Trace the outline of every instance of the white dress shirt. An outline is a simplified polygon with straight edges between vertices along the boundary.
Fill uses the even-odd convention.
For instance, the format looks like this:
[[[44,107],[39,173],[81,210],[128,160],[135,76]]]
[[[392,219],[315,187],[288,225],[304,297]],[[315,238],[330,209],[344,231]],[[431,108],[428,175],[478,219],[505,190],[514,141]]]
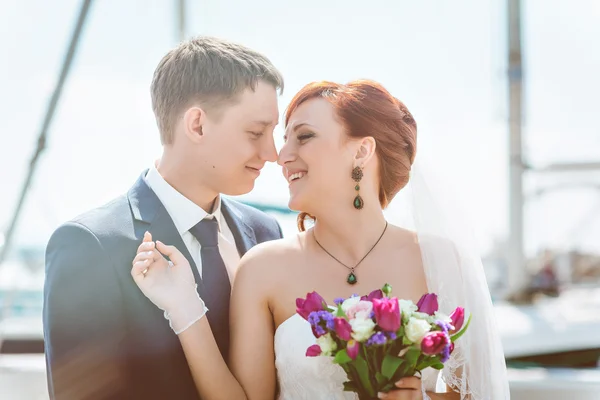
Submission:
[[[156,168],[152,166],[145,177],[145,181],[158,197],[172,219],[176,228],[181,236],[197,267],[201,278],[203,271],[201,256],[201,246],[198,240],[188,231],[204,218],[216,218],[219,227],[218,242],[219,250],[227,269],[230,281],[232,281],[238,266],[240,258],[232,232],[221,212],[221,196],[217,197],[212,214],[207,212],[187,198],[165,181]]]

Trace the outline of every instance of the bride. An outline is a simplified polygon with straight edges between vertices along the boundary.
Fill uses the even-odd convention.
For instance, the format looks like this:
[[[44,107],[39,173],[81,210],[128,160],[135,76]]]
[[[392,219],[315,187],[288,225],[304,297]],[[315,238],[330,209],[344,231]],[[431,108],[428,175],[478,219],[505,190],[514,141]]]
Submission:
[[[132,276],[143,293],[162,310],[179,338],[200,396],[206,399],[356,399],[355,394],[343,391],[344,371],[325,357],[305,357],[306,349],[315,342],[309,323],[296,314],[296,298],[304,298],[308,292],[316,291],[333,305],[334,298],[368,293],[386,283],[391,284],[395,296],[417,302],[423,293],[436,292],[439,297],[441,311],[448,313],[457,306],[464,306],[473,316],[469,330],[460,340],[442,372],[429,368],[422,376],[403,379],[396,390],[378,397],[390,399],[509,399],[504,359],[495,326],[490,297],[477,253],[452,234],[461,223],[452,223],[435,207],[446,199],[431,195],[427,185],[413,169],[416,153],[416,123],[406,106],[376,82],[363,80],[344,85],[330,82],[318,82],[307,85],[294,97],[285,115],[285,143],[280,152],[278,161],[289,184],[289,208],[300,211],[298,235],[257,245],[242,258],[232,289],[230,326],[231,332],[230,357],[228,364],[222,358],[205,315],[210,312],[198,296],[190,265],[177,249],[146,237],[133,261]],[[390,223],[387,215],[410,210],[413,225],[411,230]],[[412,195],[411,208],[390,204],[399,192],[409,191]],[[306,229],[305,222],[314,222]]]

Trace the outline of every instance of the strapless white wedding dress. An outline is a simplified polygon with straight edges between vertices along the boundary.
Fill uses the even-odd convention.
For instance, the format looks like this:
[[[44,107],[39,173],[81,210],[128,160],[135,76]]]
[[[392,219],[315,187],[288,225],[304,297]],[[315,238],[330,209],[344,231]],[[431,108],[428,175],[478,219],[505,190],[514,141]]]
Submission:
[[[280,390],[278,400],[355,400],[359,397],[353,393],[343,391],[343,384],[346,380],[346,375],[342,368],[332,362],[330,357],[309,357],[305,355],[307,348],[316,342],[309,323],[296,313],[280,325],[275,332],[274,345],[277,373]],[[429,368],[423,372],[422,384],[424,389],[434,391],[438,382],[439,371]]]

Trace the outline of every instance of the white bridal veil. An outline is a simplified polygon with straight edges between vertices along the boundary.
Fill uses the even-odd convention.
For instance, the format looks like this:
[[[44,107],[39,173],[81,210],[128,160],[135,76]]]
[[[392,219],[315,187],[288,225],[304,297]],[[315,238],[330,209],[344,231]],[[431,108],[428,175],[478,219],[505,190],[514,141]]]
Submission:
[[[458,306],[464,307],[466,316],[473,315],[468,331],[457,341],[454,351],[441,373],[444,382],[461,392],[461,400],[504,400],[510,398],[504,355],[496,324],[493,306],[477,245],[468,227],[468,221],[460,206],[452,201],[451,191],[444,189],[444,181],[436,178],[430,163],[424,163],[418,155],[412,169],[409,183],[398,195],[385,211],[386,216],[391,223],[413,230],[417,233],[427,280],[428,291],[437,293],[441,311],[448,315]]]

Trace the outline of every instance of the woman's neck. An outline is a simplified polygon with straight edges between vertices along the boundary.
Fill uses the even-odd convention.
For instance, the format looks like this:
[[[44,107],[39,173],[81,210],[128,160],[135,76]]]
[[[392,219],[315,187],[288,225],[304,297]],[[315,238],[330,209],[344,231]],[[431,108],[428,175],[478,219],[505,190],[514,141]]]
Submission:
[[[355,265],[370,251],[381,236],[386,226],[386,222],[381,208],[378,204],[371,206],[364,205],[363,209],[357,210],[353,208],[336,208],[318,215],[312,232],[315,238],[324,249],[343,263],[350,266]]]

